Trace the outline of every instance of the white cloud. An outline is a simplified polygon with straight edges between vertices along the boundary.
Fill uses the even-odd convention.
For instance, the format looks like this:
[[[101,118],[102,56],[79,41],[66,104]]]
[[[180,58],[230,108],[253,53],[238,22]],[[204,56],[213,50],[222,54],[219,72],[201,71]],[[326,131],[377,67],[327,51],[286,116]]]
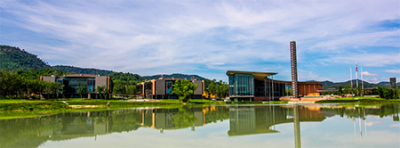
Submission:
[[[378,80],[375,76],[374,78],[368,80],[369,82],[376,83],[378,82]]]
[[[33,32],[44,39],[38,41],[28,40],[10,40],[8,44],[35,51],[43,59],[65,64],[86,67],[90,67],[137,73],[144,75],[159,73],[171,73],[175,72],[188,73],[205,68],[210,71],[220,71],[229,69],[244,70],[257,70],[261,67],[277,67],[283,63],[289,63],[289,41],[297,40],[299,60],[315,60],[310,58],[303,58],[305,54],[322,54],[331,56],[315,57],[322,63],[357,63],[367,66],[383,66],[400,64],[400,52],[391,50],[375,53],[362,47],[381,46],[399,48],[398,40],[400,32],[400,28],[384,29],[377,29],[373,28],[384,21],[399,20],[398,7],[399,1],[395,0],[381,1],[308,1],[304,2],[294,1],[289,2],[273,1],[194,1],[186,2],[164,1],[141,2],[123,1],[72,1],[63,4],[39,1],[31,1],[27,3],[15,1],[2,1],[0,6],[1,20],[3,24],[14,27],[20,27],[15,30],[27,30]],[[324,79],[311,72],[301,79]],[[277,69],[266,68],[262,69],[278,72],[285,72],[288,67]],[[217,77],[217,74],[204,72],[199,74]],[[258,63],[269,63],[262,66]],[[55,40],[63,43],[52,42]]]
[[[361,73],[361,75],[368,76],[378,76],[378,74],[374,74],[367,72],[369,71],[365,71]]]
[[[396,69],[398,70],[395,69],[393,70],[385,70],[386,72],[395,73],[399,73],[400,75],[400,69]]]

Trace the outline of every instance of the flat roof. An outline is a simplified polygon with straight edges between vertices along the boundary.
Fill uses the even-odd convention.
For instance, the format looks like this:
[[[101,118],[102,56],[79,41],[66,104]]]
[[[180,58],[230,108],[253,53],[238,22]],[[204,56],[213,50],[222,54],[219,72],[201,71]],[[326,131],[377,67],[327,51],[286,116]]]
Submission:
[[[278,74],[274,72],[258,72],[242,71],[238,71],[228,70],[226,73],[226,75],[242,74],[249,74],[253,75],[255,79],[263,81],[265,77],[270,76]]]

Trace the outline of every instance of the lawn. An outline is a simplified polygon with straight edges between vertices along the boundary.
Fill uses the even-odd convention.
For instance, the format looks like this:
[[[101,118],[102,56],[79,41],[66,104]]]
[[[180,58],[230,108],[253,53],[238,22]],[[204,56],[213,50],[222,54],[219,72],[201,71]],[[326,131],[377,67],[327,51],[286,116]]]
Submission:
[[[353,102],[371,102],[369,103],[377,102],[400,102],[400,100],[398,99],[387,99],[372,97],[347,97],[343,98],[339,98],[327,100],[321,100],[314,102],[317,103],[330,103]]]

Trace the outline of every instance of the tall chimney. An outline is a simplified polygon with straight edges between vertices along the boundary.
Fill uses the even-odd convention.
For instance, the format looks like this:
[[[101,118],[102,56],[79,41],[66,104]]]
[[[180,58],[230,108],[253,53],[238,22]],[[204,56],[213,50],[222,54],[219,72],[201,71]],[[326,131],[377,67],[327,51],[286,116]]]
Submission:
[[[295,41],[291,41],[290,44],[291,60],[291,70],[292,80],[292,84],[293,98],[299,98],[298,87],[297,71],[297,67],[296,50],[296,43]]]

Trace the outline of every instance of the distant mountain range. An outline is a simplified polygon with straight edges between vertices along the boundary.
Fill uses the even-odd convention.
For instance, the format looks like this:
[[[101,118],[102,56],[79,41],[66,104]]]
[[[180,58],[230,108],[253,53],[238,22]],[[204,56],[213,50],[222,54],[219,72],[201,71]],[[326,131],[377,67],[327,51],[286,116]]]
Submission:
[[[17,47],[13,47],[4,45],[0,45],[0,70],[5,69],[7,69],[13,71],[28,71],[32,69],[40,70],[42,69],[51,68],[51,66],[46,63],[35,55],[28,52],[23,49],[21,51],[21,49]]]
[[[200,80],[204,80],[206,78],[196,75],[191,75],[181,74],[176,73],[176,74],[167,75],[167,74],[162,76],[165,78],[182,78],[190,80],[191,80],[193,76],[194,79]],[[143,76],[146,80],[157,79],[161,77],[161,75],[155,75],[151,76]]]
[[[161,77],[161,75],[143,76],[137,75],[137,74],[116,72],[111,70],[104,70],[92,68],[83,68],[71,66],[67,66],[61,65],[51,66],[39,58],[37,56],[17,47],[15,47],[4,45],[0,45],[0,70],[7,69],[13,71],[28,71],[45,69],[49,68],[61,71],[78,73],[79,74],[91,74],[108,75],[113,76],[120,79],[127,80],[145,80],[156,79]],[[323,89],[334,88],[342,87],[343,89],[346,85],[350,85],[350,81],[342,82],[320,81],[323,85],[324,83]],[[164,78],[182,78],[190,80],[193,77],[198,80],[203,80],[206,78],[196,75],[192,75],[180,74],[176,73],[168,75],[168,74],[163,75]],[[390,87],[390,82],[382,82],[375,84],[364,81],[364,88],[368,88],[380,86]],[[355,86],[356,81],[354,78],[353,83]],[[361,85],[361,80],[359,80],[359,85]],[[396,84],[400,86],[400,82]]]
[[[28,52],[23,49],[22,50],[18,47],[14,47],[5,45],[0,45],[0,70],[5,69],[12,71],[28,71],[37,70],[48,69],[48,68],[66,72],[73,72],[79,74],[90,74],[109,75],[114,74],[111,76],[117,77],[124,80],[142,80],[147,79],[145,80],[156,79],[162,76],[160,75],[144,76],[140,76],[136,74],[116,72],[115,71],[98,69],[92,68],[83,68],[71,66],[67,66],[61,65],[51,66],[47,63],[42,60],[35,55]],[[206,78],[196,75],[192,75],[180,74],[172,74],[168,75],[168,74],[163,75],[164,78],[182,78],[190,80],[193,77],[198,80],[203,80]]]
[[[83,68],[71,66],[57,65],[55,66],[51,66],[53,69],[63,71],[69,72],[73,72],[79,74],[92,74],[105,75],[109,75],[116,72],[108,70],[103,70],[91,68]]]
[[[349,86],[351,85],[351,80],[344,82],[337,82],[325,81],[321,81],[322,84],[324,84],[323,87],[323,89],[334,88],[342,87],[343,89],[345,86]],[[371,83],[364,81],[364,88],[372,88],[380,86],[389,87],[390,87],[390,82],[380,82],[376,84],[372,83]],[[361,80],[358,80],[359,86],[363,85]],[[353,80],[353,86],[356,86],[356,79]],[[395,84],[398,86],[400,86],[400,82]]]

